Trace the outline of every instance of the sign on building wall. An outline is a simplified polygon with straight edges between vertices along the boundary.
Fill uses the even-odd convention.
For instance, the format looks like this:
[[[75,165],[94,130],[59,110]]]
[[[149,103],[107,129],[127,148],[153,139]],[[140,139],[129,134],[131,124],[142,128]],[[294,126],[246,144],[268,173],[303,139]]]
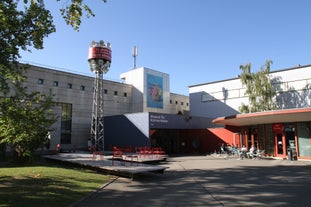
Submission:
[[[280,123],[274,123],[273,125],[272,123],[272,128],[275,133],[282,133],[284,130],[284,125]]]
[[[150,75],[152,74],[147,74],[147,107],[158,108],[163,108],[163,78],[158,76]]]

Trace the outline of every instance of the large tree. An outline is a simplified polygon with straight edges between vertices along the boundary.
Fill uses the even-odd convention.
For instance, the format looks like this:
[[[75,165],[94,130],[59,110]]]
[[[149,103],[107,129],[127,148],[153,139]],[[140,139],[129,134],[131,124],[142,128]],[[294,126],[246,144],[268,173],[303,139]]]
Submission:
[[[47,139],[48,132],[50,127],[55,120],[55,116],[51,109],[53,103],[51,99],[53,96],[36,93],[31,93],[17,96],[13,96],[1,99],[1,105],[2,113],[0,119],[0,143],[6,143],[10,145],[14,153],[16,159],[24,160],[32,156],[35,150],[42,146]],[[25,98],[27,99],[21,99],[21,97]]]
[[[21,57],[19,53],[20,49],[25,50],[30,50],[30,48],[43,49],[43,41],[45,37],[56,31],[55,27],[53,23],[53,18],[48,8],[45,8],[44,0],[2,0],[0,3],[0,91],[3,93],[7,93],[9,89],[7,80],[19,80],[22,70],[17,65],[17,59]],[[71,26],[74,29],[78,31],[81,23],[81,19],[84,14],[88,17],[94,15],[91,9],[85,4],[83,0],[54,0],[61,3],[60,11],[67,24]],[[101,0],[105,2],[107,0]]]
[[[270,67],[272,63],[271,59],[266,61],[266,62],[257,73],[251,73],[251,64],[249,63],[245,65],[241,65],[240,68],[242,71],[240,78],[242,83],[246,88],[245,94],[249,99],[249,105],[242,104],[239,109],[241,113],[250,113],[254,112],[267,111],[271,110],[276,109],[276,106],[274,100],[276,93],[275,89],[274,89],[269,76],[270,72]]]
[[[43,143],[49,127],[55,119],[50,110],[52,105],[52,94],[47,94],[29,93],[23,86],[24,77],[23,74],[27,67],[19,64],[18,60],[20,57],[20,50],[30,51],[32,48],[37,49],[43,49],[44,38],[56,31],[55,25],[53,23],[53,17],[48,8],[45,7],[44,0],[1,0],[0,3],[0,98],[0,143],[6,143],[12,146],[19,156],[30,156],[35,149]],[[83,0],[54,0],[61,4],[60,11],[67,24],[71,26],[74,30],[79,30],[82,16],[94,16],[92,10],[85,4]]]

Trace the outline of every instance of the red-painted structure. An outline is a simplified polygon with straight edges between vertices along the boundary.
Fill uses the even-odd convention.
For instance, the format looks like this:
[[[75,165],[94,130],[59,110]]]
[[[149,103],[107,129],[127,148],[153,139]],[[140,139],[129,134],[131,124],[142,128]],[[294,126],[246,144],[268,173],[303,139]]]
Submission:
[[[89,47],[88,54],[88,60],[93,59],[102,59],[106,61],[109,61],[111,64],[111,49],[107,47],[100,46],[97,46],[93,47]]]
[[[277,157],[286,158],[290,152],[292,156],[300,158],[311,159],[311,136],[310,132],[311,122],[311,108],[302,108],[298,109],[293,109],[279,110],[246,114],[239,114],[234,116],[218,118],[212,121],[217,124],[222,124],[227,127],[232,126],[240,128],[235,136],[235,142],[240,137],[239,143],[248,147],[248,148],[252,145],[256,146],[258,149],[265,150],[266,154]],[[228,141],[229,136],[224,136],[223,139]]]

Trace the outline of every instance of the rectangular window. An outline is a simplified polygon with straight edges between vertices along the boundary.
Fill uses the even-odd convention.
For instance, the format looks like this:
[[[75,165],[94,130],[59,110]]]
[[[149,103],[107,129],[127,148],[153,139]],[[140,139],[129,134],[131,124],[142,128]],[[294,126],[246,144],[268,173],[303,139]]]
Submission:
[[[178,101],[175,101],[176,106],[178,103]]]
[[[43,79],[38,79],[38,83],[39,85],[43,85],[44,81]]]
[[[203,102],[207,102],[214,101],[215,97],[214,96],[204,92],[204,93],[201,94],[201,101]]]
[[[61,103],[61,112],[62,110],[61,117],[61,141],[60,139],[61,144],[71,144],[71,138],[72,120],[72,104],[66,103]]]
[[[170,104],[172,104],[172,100],[170,100]]]
[[[67,86],[67,88],[72,89],[72,83],[68,83]]]
[[[85,91],[85,87],[86,86],[82,85],[80,86],[80,90]]]
[[[117,96],[118,95],[118,91],[114,91],[114,95]]]
[[[54,87],[58,87],[59,84],[58,81],[54,81],[53,84]]]
[[[104,89],[104,94],[107,94],[108,92],[108,90],[106,89]]]
[[[124,97],[127,97],[127,93],[125,91],[124,93]]]
[[[308,123],[302,122],[301,123],[297,123],[298,146],[299,148],[300,156],[306,156],[310,157],[311,155],[310,139],[310,135]]]

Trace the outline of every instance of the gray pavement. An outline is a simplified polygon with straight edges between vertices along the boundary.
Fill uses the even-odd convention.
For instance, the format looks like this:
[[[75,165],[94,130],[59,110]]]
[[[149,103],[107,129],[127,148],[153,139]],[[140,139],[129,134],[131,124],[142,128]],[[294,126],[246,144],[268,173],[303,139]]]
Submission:
[[[239,206],[267,206],[271,207],[288,206],[311,206],[311,161],[263,160],[253,160],[249,159],[239,160],[236,158],[227,158],[215,156],[186,156],[184,157],[171,157],[162,165],[169,168],[162,174],[147,173],[136,177],[132,180],[126,178],[116,177],[96,192],[74,204],[73,207],[99,207],[164,206],[224,206],[228,207]]]

